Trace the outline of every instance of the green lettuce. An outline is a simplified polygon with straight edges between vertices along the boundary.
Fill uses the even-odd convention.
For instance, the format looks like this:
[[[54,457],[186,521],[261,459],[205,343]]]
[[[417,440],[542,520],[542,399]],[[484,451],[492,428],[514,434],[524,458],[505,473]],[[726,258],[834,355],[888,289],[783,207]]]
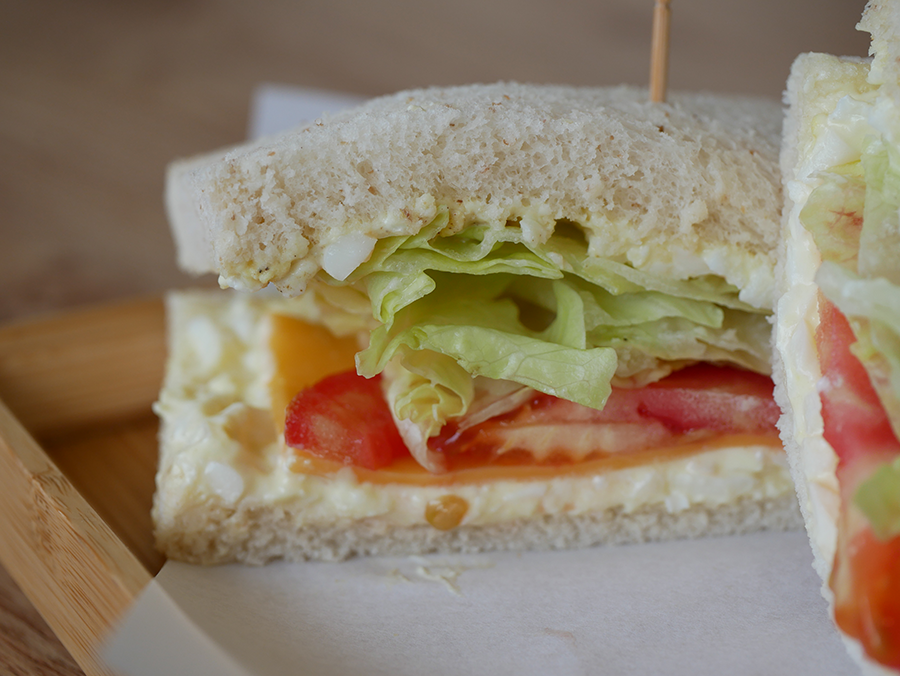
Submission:
[[[888,540],[900,534],[900,456],[892,462],[883,464],[867,479],[860,486],[856,493],[854,500],[872,525],[873,532],[882,540]]]
[[[764,312],[739,300],[737,289],[714,275],[687,280],[669,280],[635,269],[621,260],[589,256],[583,233],[573,224],[560,222],[551,238],[540,246],[527,247],[519,227],[493,228],[475,224],[456,234],[447,234],[449,214],[445,209],[415,236],[379,239],[370,258],[341,284],[320,273],[323,289],[316,292],[331,304],[331,313],[365,314],[375,323],[366,348],[357,355],[357,370],[364,376],[386,373],[389,404],[407,439],[414,436],[419,442],[437,434],[445,421],[465,415],[473,401],[473,378],[482,377],[510,382],[598,409],[603,407],[615,380],[640,384],[659,379],[681,365],[697,360],[729,361],[765,373],[768,368],[768,323]],[[364,311],[359,299],[369,299]]]
[[[900,157],[896,146],[877,140],[870,140],[862,156],[866,185],[864,216],[859,245],[858,271],[861,276],[869,278],[882,277],[896,284],[900,284],[900,268],[897,264],[896,255],[900,248]]]
[[[371,376],[382,371],[397,353],[428,351],[450,357],[468,374],[516,382],[546,393],[596,408],[602,408],[610,392],[610,382],[615,373],[617,362],[615,349],[587,346],[583,318],[583,306],[580,296],[560,281],[550,282],[556,290],[559,310],[554,320],[542,331],[529,330],[521,321],[516,303],[501,293],[514,285],[515,277],[508,275],[494,275],[486,279],[466,275],[434,274],[439,283],[428,297],[403,308],[390,323],[383,324],[371,334],[369,346],[357,356],[357,368],[362,375]]]

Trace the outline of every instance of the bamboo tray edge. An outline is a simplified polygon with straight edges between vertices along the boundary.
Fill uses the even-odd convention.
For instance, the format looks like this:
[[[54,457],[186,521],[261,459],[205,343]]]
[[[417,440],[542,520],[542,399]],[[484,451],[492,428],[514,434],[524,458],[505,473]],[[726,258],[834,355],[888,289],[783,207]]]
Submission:
[[[160,386],[165,356],[165,319],[162,299],[152,298],[98,307],[0,327],[0,561],[87,674],[112,674],[99,660],[98,651],[105,636],[162,564],[147,550],[152,548],[148,506],[155,464],[155,426],[150,409]]]

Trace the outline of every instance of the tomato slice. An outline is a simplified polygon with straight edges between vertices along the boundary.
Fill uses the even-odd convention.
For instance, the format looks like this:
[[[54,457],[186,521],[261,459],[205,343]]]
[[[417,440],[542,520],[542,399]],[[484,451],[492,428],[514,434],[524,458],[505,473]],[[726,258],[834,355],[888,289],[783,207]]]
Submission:
[[[844,632],[860,641],[871,658],[885,665],[900,669],[900,536],[884,541],[879,540],[870,528],[851,528],[843,528],[839,536],[839,548],[830,583],[835,594],[835,621]]]
[[[825,437],[839,458],[839,473],[874,455],[887,459],[900,451],[900,445],[895,437],[888,417],[861,362],[850,352],[850,346],[856,340],[849,323],[842,313],[824,297],[820,297],[820,322],[816,335],[820,364],[824,378],[820,387],[823,420],[825,424]]]
[[[774,431],[781,412],[773,397],[774,384],[769,377],[734,367],[698,364],[678,371],[668,377],[641,390],[624,390],[625,394],[638,400],[640,409],[645,416],[664,422],[671,430],[684,433],[699,429],[731,433],[764,433]]]
[[[780,412],[772,397],[773,383],[768,377],[732,367],[698,364],[679,371],[660,381],[639,389],[614,388],[604,408],[600,411],[540,393],[517,410],[462,430],[450,423],[429,444],[432,450],[444,454],[448,467],[453,468],[455,457],[477,453],[486,463],[504,457],[505,462],[527,455],[540,462],[578,461],[601,454],[633,452],[650,448],[663,448],[690,440],[695,441],[723,434],[777,434],[776,425]]]
[[[317,457],[374,470],[388,466],[401,457],[409,455],[408,450],[398,432],[381,390],[380,375],[367,380],[352,370],[330,376],[296,395],[286,409],[285,424],[285,442],[288,446],[304,450]]]
[[[841,496],[841,510],[838,526],[838,539],[830,584],[835,596],[835,621],[845,633],[859,640],[870,657],[888,666],[900,669],[900,535],[884,542],[875,536],[867,520],[853,504],[853,497],[859,487],[881,463],[888,461],[900,454],[900,444],[894,435],[888,418],[862,365],[849,349],[855,339],[851,327],[842,313],[824,298],[819,297],[820,323],[816,335],[820,364],[824,377],[820,391],[825,438],[838,456],[837,474]]]
[[[428,442],[432,449],[445,455],[448,471],[497,463],[504,465],[567,464],[606,456],[700,442],[723,435],[777,436],[776,424],[779,412],[772,398],[773,385],[770,378],[736,368],[703,364],[689,367],[657,383],[638,389],[614,388],[605,408],[600,411],[540,393],[516,410],[461,430],[454,422],[446,424],[441,434]],[[384,468],[409,455],[395,427],[381,391],[378,377],[367,380],[350,371],[327,378],[296,396],[288,407],[285,425],[286,444],[316,457],[368,469]]]

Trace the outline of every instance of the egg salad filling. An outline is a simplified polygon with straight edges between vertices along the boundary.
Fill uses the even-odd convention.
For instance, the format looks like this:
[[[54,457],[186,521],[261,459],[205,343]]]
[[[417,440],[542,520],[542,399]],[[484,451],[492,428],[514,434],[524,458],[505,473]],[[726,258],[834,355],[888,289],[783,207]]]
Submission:
[[[174,294],[169,298],[170,364],[156,410],[163,422],[165,439],[159,471],[168,477],[162,485],[169,499],[186,504],[299,506],[304,524],[331,523],[338,519],[374,519],[397,525],[430,524],[437,528],[496,523],[548,514],[582,514],[614,508],[629,512],[655,505],[673,514],[696,505],[718,506],[744,499],[760,500],[788,495],[793,491],[784,455],[776,440],[758,439],[746,446],[710,441],[654,456],[650,454],[637,464],[622,463],[578,468],[558,472],[510,473],[463,480],[448,474],[438,481],[379,481],[348,465],[328,471],[306,464],[285,447],[277,420],[284,403],[273,400],[277,378],[272,351],[273,316],[299,316],[311,323],[304,343],[298,345],[300,378],[314,379],[352,366],[353,342],[339,342],[320,325],[347,320],[345,314],[332,314],[311,295],[295,299],[194,292]]]

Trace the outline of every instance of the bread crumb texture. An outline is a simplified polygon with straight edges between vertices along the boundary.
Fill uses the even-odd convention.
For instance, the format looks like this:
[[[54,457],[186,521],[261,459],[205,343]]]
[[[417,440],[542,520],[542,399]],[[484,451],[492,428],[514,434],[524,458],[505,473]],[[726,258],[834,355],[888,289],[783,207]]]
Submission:
[[[434,553],[475,553],[488,551],[568,549],[746,533],[764,530],[793,530],[799,528],[800,520],[794,496],[787,492],[781,496],[758,501],[745,498],[732,505],[699,505],[674,513],[667,512],[657,504],[628,513],[620,508],[611,508],[598,513],[545,515],[490,525],[464,526],[444,532],[427,525],[399,526],[376,519],[353,521],[342,519],[315,527],[297,527],[295,514],[283,509],[233,510],[214,506],[203,512],[187,512],[181,515],[176,528],[166,529],[160,544],[168,557],[198,564],[214,564],[234,562],[257,565],[276,560],[302,561],[311,560],[339,561],[358,556],[399,556]]]
[[[269,140],[231,150],[218,160],[182,174],[181,181],[189,181],[196,208],[186,216],[172,218],[176,231],[200,227],[205,235],[183,238],[204,247],[205,267],[220,274],[223,284],[251,290],[272,283],[289,296],[302,292],[309,278],[321,269],[324,251],[352,234],[376,238],[415,234],[445,208],[451,219],[442,235],[453,234],[477,222],[495,228],[518,228],[526,246],[541,246],[561,220],[582,227],[592,255],[616,259],[639,268],[684,278],[713,272],[742,288],[759,275],[771,279],[781,202],[780,179],[777,166],[782,113],[775,101],[700,94],[673,94],[667,104],[649,104],[645,90],[634,88],[579,88],[501,83],[409,91],[375,99],[362,106]],[[760,304],[772,302],[763,291]]]

